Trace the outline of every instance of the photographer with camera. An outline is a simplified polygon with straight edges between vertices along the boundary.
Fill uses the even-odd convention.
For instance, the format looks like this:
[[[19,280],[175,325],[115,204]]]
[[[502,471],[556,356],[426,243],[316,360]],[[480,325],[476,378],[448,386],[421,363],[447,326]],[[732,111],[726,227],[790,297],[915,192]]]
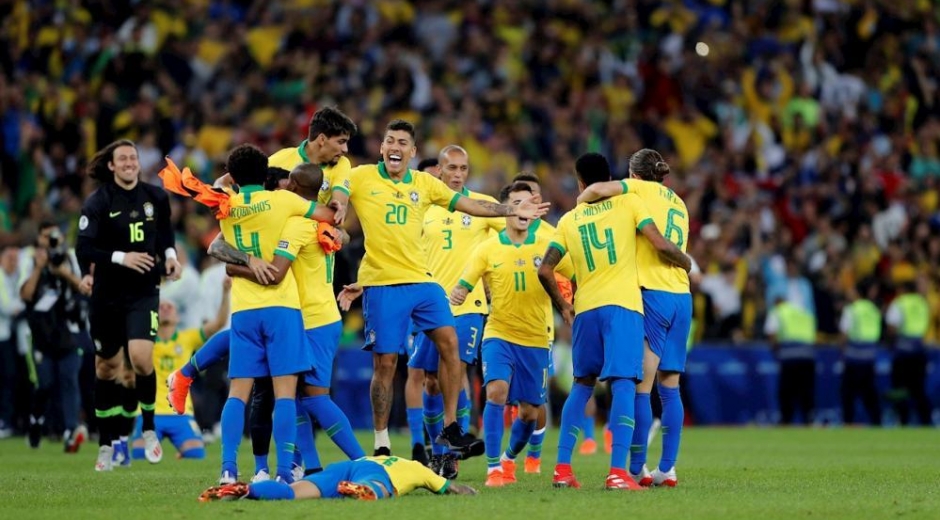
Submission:
[[[20,296],[26,307],[26,317],[31,333],[31,340],[27,346],[26,359],[34,389],[32,398],[28,431],[29,443],[32,448],[39,448],[46,413],[52,388],[56,386],[59,392],[64,430],[66,452],[75,452],[87,434],[84,428],[78,425],[80,398],[78,376],[81,364],[80,342],[74,337],[80,333],[85,319],[80,298],[80,270],[74,254],[67,246],[58,227],[53,222],[42,222],[32,254],[32,265],[25,265],[20,282]]]

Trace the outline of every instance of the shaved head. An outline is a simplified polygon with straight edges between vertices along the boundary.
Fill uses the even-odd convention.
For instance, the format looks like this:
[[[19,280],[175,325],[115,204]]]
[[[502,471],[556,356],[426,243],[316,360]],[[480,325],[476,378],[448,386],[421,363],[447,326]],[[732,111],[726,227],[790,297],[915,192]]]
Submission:
[[[323,174],[322,170],[319,166],[312,163],[304,163],[295,167],[290,173],[290,185],[289,190],[308,200],[316,200],[323,181]]]

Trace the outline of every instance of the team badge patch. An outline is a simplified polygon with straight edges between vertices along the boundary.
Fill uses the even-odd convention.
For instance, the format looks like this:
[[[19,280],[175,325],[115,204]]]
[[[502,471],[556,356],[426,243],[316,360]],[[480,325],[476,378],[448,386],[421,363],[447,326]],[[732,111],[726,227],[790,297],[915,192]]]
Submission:
[[[154,215],[154,209],[152,204],[148,202],[143,205],[143,207],[144,213],[147,218],[152,218]]]
[[[330,183],[328,180],[324,179],[321,185],[320,191],[328,191],[330,188]]]
[[[278,248],[281,249],[288,249],[289,247],[289,241],[285,240],[280,240],[278,243]]]
[[[462,226],[465,228],[469,227],[472,223],[472,217],[469,215],[463,215],[461,219]]]
[[[175,347],[175,354],[178,356],[182,355],[183,351],[182,347],[181,346],[177,344]]]
[[[83,215],[82,215],[79,220],[79,228],[80,230],[84,230],[88,227],[89,223],[87,216]]]
[[[413,203],[417,204],[419,200],[419,196],[417,191],[411,191],[410,194],[410,198]]]
[[[542,263],[542,257],[539,255],[537,255],[533,257],[533,264],[537,270],[541,265]]]

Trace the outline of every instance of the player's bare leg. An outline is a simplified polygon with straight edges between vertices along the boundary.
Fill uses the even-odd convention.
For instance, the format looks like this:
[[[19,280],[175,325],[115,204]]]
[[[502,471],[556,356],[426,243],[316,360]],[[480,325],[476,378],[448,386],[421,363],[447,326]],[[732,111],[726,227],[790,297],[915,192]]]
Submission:
[[[398,354],[373,354],[374,372],[370,387],[370,393],[375,434],[375,455],[390,455],[390,441],[388,437],[388,421],[393,398],[393,382],[397,365]]]
[[[461,430],[456,421],[457,406],[462,383],[461,368],[462,364],[459,356],[456,331],[453,326],[445,326],[425,332],[437,347],[440,357],[438,379],[444,401],[444,432],[434,441],[446,446],[456,453],[465,453],[478,454],[482,452],[483,444]]]

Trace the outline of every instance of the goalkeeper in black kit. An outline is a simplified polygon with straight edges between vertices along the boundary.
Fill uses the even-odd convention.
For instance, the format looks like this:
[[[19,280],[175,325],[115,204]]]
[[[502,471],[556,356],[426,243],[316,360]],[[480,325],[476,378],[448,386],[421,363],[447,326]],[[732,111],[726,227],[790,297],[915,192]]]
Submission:
[[[174,235],[170,220],[169,197],[161,188],[139,181],[140,167],[136,145],[130,140],[119,140],[107,146],[94,157],[89,166],[89,174],[101,185],[84,203],[79,223],[77,254],[82,272],[84,288],[91,288],[90,324],[96,350],[95,410],[99,426],[99,451],[95,467],[96,472],[112,470],[113,443],[118,443],[124,421],[122,401],[125,390],[119,383],[118,377],[124,364],[129,363],[136,375],[136,396],[140,406],[146,459],[152,463],[160,462],[162,450],[154,430],[154,409],[156,394],[156,380],[153,364],[153,348],[158,325],[159,285],[163,276],[170,280],[178,280],[182,270],[176,256]]]

